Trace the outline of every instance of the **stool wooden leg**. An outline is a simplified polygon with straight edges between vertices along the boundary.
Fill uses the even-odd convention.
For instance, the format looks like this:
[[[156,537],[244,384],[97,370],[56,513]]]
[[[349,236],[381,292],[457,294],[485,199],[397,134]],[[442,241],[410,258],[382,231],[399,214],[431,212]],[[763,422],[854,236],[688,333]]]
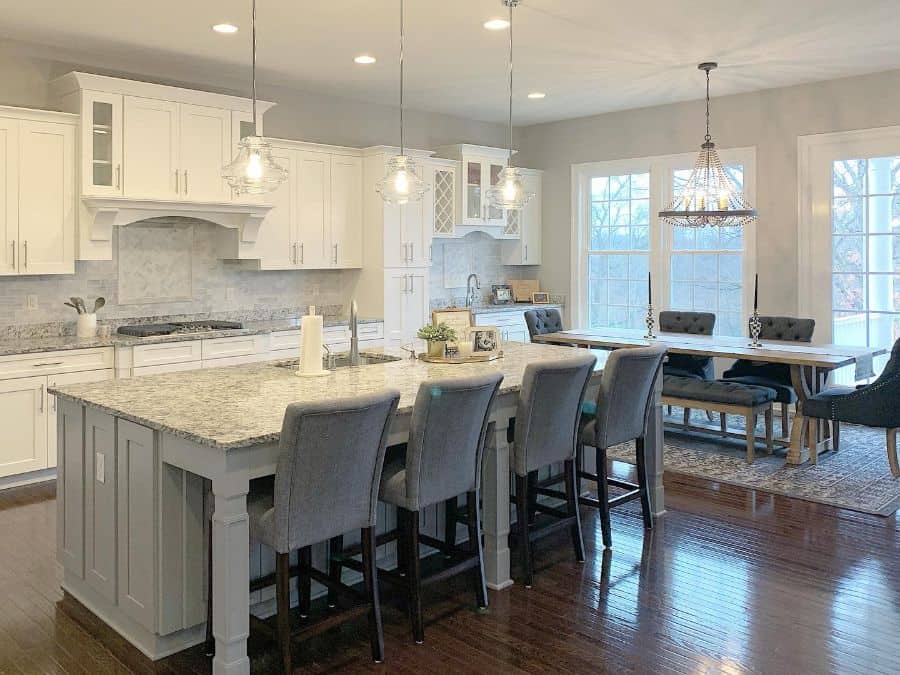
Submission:
[[[419,512],[408,511],[403,515],[407,525],[408,562],[407,578],[408,594],[408,606],[413,635],[416,644],[422,644],[424,640],[424,630],[421,603],[420,562],[419,549]]]
[[[531,546],[528,522],[528,476],[516,476],[516,496],[518,541],[523,568],[524,584],[527,588],[531,588],[533,581],[533,572]]]
[[[752,464],[755,459],[755,437],[756,415],[750,414],[745,416],[746,424],[746,462]]]
[[[445,529],[445,545],[451,550],[456,547],[457,531],[457,499],[456,497],[444,501]],[[447,551],[444,556],[449,558],[451,554]]]
[[[774,412],[772,404],[766,408],[764,415],[765,419],[766,447],[769,453],[773,452],[774,429],[774,423],[773,416]]]
[[[290,559],[288,553],[276,553],[276,592],[278,644],[282,655],[284,673],[288,674],[292,673],[291,634],[290,621]]]
[[[789,417],[788,413],[789,405],[786,403],[781,403],[781,432],[782,438],[788,437],[789,433]]]
[[[298,555],[299,559],[298,592],[298,605],[301,618],[307,618],[310,612],[311,596],[311,578],[308,572],[311,562],[311,547],[308,546],[300,549]]]
[[[343,551],[343,536],[336,536],[331,539],[329,543],[329,578],[337,584],[341,581],[342,566],[339,558]],[[335,608],[337,600],[337,594],[329,587],[328,592],[327,600],[329,608]]]
[[[839,451],[840,441],[840,422],[836,420],[831,421],[832,427],[832,447],[835,452]]]
[[[537,493],[538,471],[533,471],[528,474],[528,521],[529,525],[533,525],[536,521],[537,507]]]
[[[476,567],[476,598],[477,606],[481,609],[487,608],[488,604],[487,591],[483,560],[483,547],[481,526],[478,507],[479,501],[479,495],[477,491],[467,493],[467,513],[469,541],[473,551],[477,557],[478,563]]]
[[[886,442],[889,465],[890,465],[892,475],[895,477],[900,477],[900,460],[898,460],[897,449],[897,434],[899,430],[896,428],[886,430]]]
[[[720,423],[720,430],[723,436],[727,436],[727,417],[725,413],[719,413]]]
[[[595,448],[597,478],[597,488],[601,525],[602,540],[605,548],[611,548],[611,528],[608,485],[608,471],[606,453],[605,449]]]
[[[568,514],[576,519],[571,527],[571,534],[576,560],[579,562],[584,562],[585,556],[580,519],[580,511],[578,501],[578,494],[576,491],[576,473],[575,462],[572,460],[566,460],[564,469],[565,475],[565,488]]]
[[[376,564],[376,540],[372,528],[363,528],[361,532],[362,556],[365,589],[370,606],[369,617],[369,626],[372,657],[376,663],[381,663],[384,659],[384,642]]]
[[[652,529],[653,525],[651,508],[649,500],[649,492],[645,456],[645,439],[642,437],[635,440],[636,450],[636,467],[643,522],[645,529]]]

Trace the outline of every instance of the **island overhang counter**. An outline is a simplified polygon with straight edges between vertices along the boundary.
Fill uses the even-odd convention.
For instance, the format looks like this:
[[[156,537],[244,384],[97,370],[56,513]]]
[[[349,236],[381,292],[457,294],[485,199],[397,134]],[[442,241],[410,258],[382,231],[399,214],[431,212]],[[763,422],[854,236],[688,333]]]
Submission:
[[[260,614],[271,613],[272,591],[249,592],[249,580],[270,572],[273,554],[250,546],[246,499],[250,480],[275,473],[282,418],[289,403],[351,396],[390,387],[401,390],[401,400],[390,431],[390,445],[407,441],[409,416],[421,383],[491,370],[505,375],[490,418],[494,425],[484,456],[482,493],[485,569],[489,587],[498,591],[511,585],[508,535],[510,530],[508,426],[514,414],[525,367],[532,362],[576,355],[574,348],[512,343],[504,345],[504,357],[490,362],[444,365],[409,359],[336,369],[324,377],[302,378],[281,364],[266,363],[175,373],[53,389],[58,398],[58,436],[59,440],[57,554],[64,571],[62,589],[153,660],[202,642],[205,630],[207,513],[212,512],[214,673],[248,673],[247,645],[250,607]],[[663,513],[662,416],[657,382],[655,407],[645,448],[653,512]],[[383,504],[379,509],[379,530],[391,529],[394,516]],[[607,353],[599,351],[593,386],[598,382]],[[442,528],[435,514],[424,516],[425,527]]]

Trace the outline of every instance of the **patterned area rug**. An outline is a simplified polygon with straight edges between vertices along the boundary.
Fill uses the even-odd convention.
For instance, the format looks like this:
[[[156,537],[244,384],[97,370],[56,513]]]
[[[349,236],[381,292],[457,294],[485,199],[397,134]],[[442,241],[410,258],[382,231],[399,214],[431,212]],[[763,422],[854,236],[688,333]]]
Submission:
[[[745,463],[745,445],[743,439],[732,439],[668,430],[665,434],[664,458],[666,471],[684,474],[882,516],[890,515],[900,508],[900,478],[893,479],[888,466],[884,431],[849,425],[841,425],[841,446],[838,452],[829,451],[820,455],[818,465],[806,464],[798,466],[784,464],[785,450],[777,448],[771,456],[758,444],[754,464]],[[624,444],[610,450],[609,455],[612,459],[634,464],[633,444]],[[744,431],[743,418],[728,416],[729,430]],[[705,413],[693,411],[692,423],[706,423]],[[680,421],[681,410],[675,408],[673,420]],[[780,429],[780,421],[775,419],[776,430]],[[756,434],[763,435],[761,424]]]

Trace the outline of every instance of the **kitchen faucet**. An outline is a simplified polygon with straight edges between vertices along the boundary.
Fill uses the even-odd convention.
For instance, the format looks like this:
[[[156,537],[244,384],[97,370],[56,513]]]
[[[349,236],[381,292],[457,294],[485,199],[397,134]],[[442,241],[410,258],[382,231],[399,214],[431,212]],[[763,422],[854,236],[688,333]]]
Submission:
[[[357,366],[360,362],[358,328],[358,308],[357,301],[353,299],[350,306],[350,329],[351,333],[350,348],[350,362],[352,366]]]
[[[469,307],[474,306],[478,297],[476,290],[480,290],[480,282],[476,273],[471,273],[467,279],[467,283],[466,306]],[[471,285],[474,279],[474,287]]]

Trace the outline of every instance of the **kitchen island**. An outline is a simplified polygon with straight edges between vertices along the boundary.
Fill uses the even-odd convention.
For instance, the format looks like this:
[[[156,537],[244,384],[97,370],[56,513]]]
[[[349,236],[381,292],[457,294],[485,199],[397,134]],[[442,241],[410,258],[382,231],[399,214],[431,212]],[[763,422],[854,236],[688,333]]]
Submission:
[[[207,512],[212,510],[213,624],[216,647],[214,673],[248,673],[247,644],[250,608],[260,615],[271,613],[271,592],[248,592],[248,581],[271,571],[272,553],[250,546],[246,498],[250,480],[275,473],[283,412],[290,403],[356,395],[388,387],[401,390],[400,404],[390,432],[389,444],[406,442],[410,414],[420,384],[433,379],[467,375],[487,370],[503,372],[504,380],[490,417],[495,426],[485,454],[482,486],[486,576],[490,587],[498,591],[510,585],[509,451],[506,432],[515,410],[524,370],[528,363],[576,355],[572,348],[512,343],[504,345],[505,357],[492,362],[438,366],[407,358],[338,369],[321,378],[300,378],[281,364],[263,363],[162,375],[53,389],[58,398],[58,558],[64,569],[63,590],[154,660],[202,642],[206,619],[206,570]],[[661,411],[657,401],[646,449],[653,512],[663,512]],[[379,531],[391,528],[394,515],[382,504],[379,509]],[[425,526],[440,530],[436,514],[424,514]],[[605,361],[605,352],[598,352],[597,379]],[[321,566],[325,549],[320,547],[313,560]],[[205,502],[211,493],[212,509]]]

